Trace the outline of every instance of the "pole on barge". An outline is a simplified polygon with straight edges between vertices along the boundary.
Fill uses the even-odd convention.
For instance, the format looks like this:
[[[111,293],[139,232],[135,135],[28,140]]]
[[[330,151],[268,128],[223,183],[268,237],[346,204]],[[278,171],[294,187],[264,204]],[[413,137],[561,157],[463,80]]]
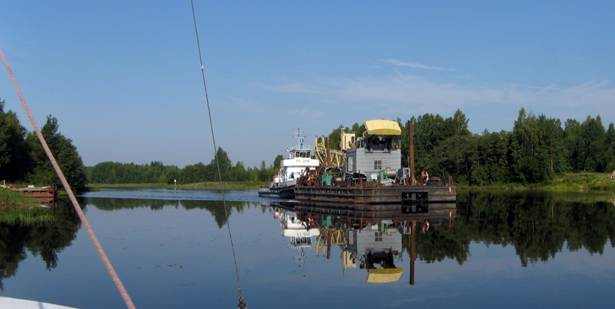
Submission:
[[[408,132],[408,166],[410,171],[410,175],[409,184],[412,185],[416,185],[415,168],[414,147],[414,122],[410,121],[408,124],[407,128]]]
[[[415,283],[415,263],[417,255],[416,250],[416,236],[417,230],[416,225],[416,221],[413,220],[411,224],[410,247],[410,257],[409,266],[410,270],[409,279],[409,285],[414,285]]]

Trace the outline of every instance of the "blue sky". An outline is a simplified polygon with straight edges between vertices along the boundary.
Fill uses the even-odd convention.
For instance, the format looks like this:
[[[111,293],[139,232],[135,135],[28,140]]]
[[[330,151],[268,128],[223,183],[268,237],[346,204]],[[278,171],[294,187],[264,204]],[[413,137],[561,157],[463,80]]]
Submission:
[[[292,130],[301,126],[310,137],[327,132],[335,126],[378,117],[403,118],[428,112],[448,115],[459,107],[467,113],[473,131],[510,129],[519,107],[561,118],[583,118],[589,114],[601,114],[606,123],[615,121],[615,2],[532,1],[441,1],[430,3],[403,1],[372,2],[354,1],[196,1],[207,65],[210,91],[220,144],[231,153],[231,158],[254,166],[262,160],[269,160],[292,142]],[[182,165],[211,159],[207,120],[202,98],[188,1],[23,1],[5,1],[0,9],[0,46],[8,55],[40,122],[50,113],[60,118],[62,131],[76,142],[87,165],[107,160],[143,162],[155,160]],[[3,71],[0,77],[0,97],[6,98],[9,109],[18,110],[17,100]]]

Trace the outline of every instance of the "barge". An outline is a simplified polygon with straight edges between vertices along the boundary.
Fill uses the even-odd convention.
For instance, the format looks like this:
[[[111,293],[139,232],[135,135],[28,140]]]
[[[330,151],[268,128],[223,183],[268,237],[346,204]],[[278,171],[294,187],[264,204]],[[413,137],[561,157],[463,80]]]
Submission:
[[[294,191],[294,197],[299,203],[325,207],[366,207],[370,205],[404,205],[430,203],[456,203],[456,189],[450,176],[445,183],[440,177],[431,177],[425,168],[417,180],[414,164],[414,128],[412,123],[408,127],[408,167],[401,167],[401,128],[397,122],[389,120],[370,120],[365,122],[365,131],[362,137],[355,140],[353,136],[349,139],[353,141],[345,150],[345,163],[341,166],[322,166],[315,170],[308,171],[298,181]],[[342,140],[348,140],[342,136]]]
[[[456,200],[455,188],[452,186],[422,186],[392,185],[390,186],[346,186],[342,187],[312,186],[299,186],[295,188],[295,199],[306,204],[316,204],[324,206],[344,207],[350,205],[380,205],[391,204],[406,205],[416,203],[454,203]]]

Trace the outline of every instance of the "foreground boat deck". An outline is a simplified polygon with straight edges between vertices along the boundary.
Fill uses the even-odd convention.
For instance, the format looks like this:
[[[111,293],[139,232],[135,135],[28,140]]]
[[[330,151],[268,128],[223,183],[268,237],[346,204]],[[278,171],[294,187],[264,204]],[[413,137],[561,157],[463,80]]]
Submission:
[[[29,300],[19,299],[7,297],[0,297],[0,308],[25,309],[75,309],[74,307],[70,307],[52,304],[41,302]]]

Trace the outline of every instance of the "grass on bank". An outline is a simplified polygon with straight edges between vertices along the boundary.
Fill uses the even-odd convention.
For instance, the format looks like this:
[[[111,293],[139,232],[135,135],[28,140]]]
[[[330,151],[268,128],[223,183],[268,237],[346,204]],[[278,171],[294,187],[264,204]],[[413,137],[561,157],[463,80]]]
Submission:
[[[600,193],[615,192],[615,180],[610,179],[610,174],[604,173],[582,172],[584,173],[566,173],[555,176],[552,180],[541,183],[533,184],[510,183],[496,184],[480,186],[470,186],[464,185],[458,186],[462,189],[481,191],[538,191],[560,193],[585,193],[589,192],[594,193]]]
[[[40,206],[38,202],[32,199],[25,197],[19,193],[4,188],[0,188],[0,223],[9,224],[19,224],[30,225],[50,222],[54,219],[49,209]]]
[[[234,181],[232,182],[224,182],[222,186],[219,182],[204,182],[184,184],[177,184],[177,187],[173,184],[159,183],[135,183],[113,184],[89,184],[88,186],[90,190],[106,189],[136,189],[151,188],[170,189],[199,190],[243,190],[256,189],[264,186],[268,183],[260,181]]]
[[[506,183],[477,186],[458,185],[459,190],[488,191],[534,191],[570,193],[587,192],[600,193],[615,192],[615,180],[610,180],[610,174],[604,173],[598,173],[586,172],[584,173],[568,173],[557,175],[551,180],[546,182],[534,184]],[[123,184],[89,184],[89,190],[108,189],[132,189],[155,188],[174,189],[176,185],[163,183],[125,183]],[[224,182],[224,190],[241,190],[256,189],[267,185],[267,182],[257,181],[239,181],[235,182]],[[176,189],[199,190],[221,190],[222,186],[217,182],[198,182],[200,183],[178,184]]]

